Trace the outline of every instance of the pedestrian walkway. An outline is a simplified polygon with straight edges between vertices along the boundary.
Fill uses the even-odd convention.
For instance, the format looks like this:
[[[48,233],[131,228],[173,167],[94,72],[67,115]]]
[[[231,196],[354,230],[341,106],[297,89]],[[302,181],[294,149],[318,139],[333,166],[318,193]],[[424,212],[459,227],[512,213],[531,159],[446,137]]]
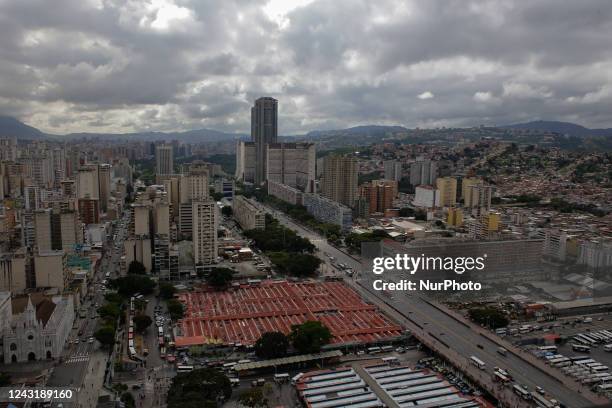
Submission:
[[[90,359],[89,355],[75,355],[77,356],[72,356],[64,363],[69,364],[71,364],[84,362],[89,360]]]

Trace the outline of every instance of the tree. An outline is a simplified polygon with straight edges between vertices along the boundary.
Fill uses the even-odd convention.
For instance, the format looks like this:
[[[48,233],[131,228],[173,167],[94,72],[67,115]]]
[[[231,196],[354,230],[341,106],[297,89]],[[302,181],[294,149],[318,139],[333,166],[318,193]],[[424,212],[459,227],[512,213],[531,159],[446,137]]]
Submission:
[[[254,349],[257,356],[261,358],[267,359],[284,357],[286,355],[289,344],[289,339],[282,332],[264,332],[255,344]]]
[[[167,395],[167,408],[202,407],[216,407],[218,399],[229,399],[232,393],[231,383],[226,375],[214,369],[197,369],[187,373],[179,373],[173,380]]]
[[[246,389],[238,398],[238,402],[242,405],[251,408],[265,408],[269,407],[267,398],[265,397],[261,386],[256,388]]]
[[[233,210],[231,206],[224,206],[221,210],[221,211],[224,216],[231,217],[233,214]]]
[[[135,273],[109,281],[109,287],[116,289],[119,294],[124,297],[130,297],[136,293],[147,294],[151,294],[156,286],[155,282],[146,276],[136,274]]]
[[[133,317],[133,319],[134,327],[135,331],[142,333],[152,324],[152,319],[147,315],[137,315]]]
[[[119,305],[123,304],[123,299],[118,293],[114,292],[109,292],[104,295],[104,299],[109,303],[113,303]]]
[[[233,277],[233,272],[230,268],[225,268],[219,267],[221,268],[213,268],[209,274],[206,279],[209,285],[217,289],[219,289],[227,287],[231,281]]]
[[[115,328],[110,325],[103,326],[94,333],[94,337],[104,346],[112,346],[115,341]]]
[[[145,275],[146,273],[146,269],[144,265],[141,262],[134,260],[129,265],[127,274]]]
[[[291,341],[294,348],[303,354],[319,352],[322,346],[328,344],[332,337],[330,330],[322,323],[318,321],[307,321],[299,325],[293,325],[289,338]]]
[[[272,263],[282,272],[294,276],[303,277],[315,275],[321,263],[320,259],[314,255],[301,253],[291,253],[282,251],[280,252],[269,252],[267,254]]]
[[[121,396],[120,400],[124,403],[126,408],[131,408],[135,407],[135,401],[133,395],[129,392],[124,392]]]
[[[171,299],[167,301],[167,308],[172,320],[176,321],[180,319],[184,316],[184,309],[183,304],[179,301],[175,299]]]
[[[159,285],[159,293],[162,299],[170,299],[174,297],[174,295],[177,291],[174,285],[166,282],[160,282]]]
[[[491,307],[484,307],[482,308],[473,308],[468,311],[470,318],[479,324],[493,329],[505,327],[510,323],[507,317],[503,312],[498,309]]]
[[[117,304],[113,303],[108,303],[98,308],[98,312],[101,318],[114,321],[115,320],[119,317],[121,313],[121,309],[120,308]]]

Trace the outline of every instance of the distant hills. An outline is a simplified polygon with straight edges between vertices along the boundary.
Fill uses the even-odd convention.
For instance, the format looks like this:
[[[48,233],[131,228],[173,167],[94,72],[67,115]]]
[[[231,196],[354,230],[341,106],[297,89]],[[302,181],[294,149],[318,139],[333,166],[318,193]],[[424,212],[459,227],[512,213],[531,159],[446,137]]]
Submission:
[[[216,142],[223,142],[250,139],[248,134],[222,132],[210,129],[199,129],[181,132],[146,132],[124,133],[73,133],[65,135],[47,134],[12,117],[6,116],[0,116],[0,137],[14,137],[18,139],[33,140],[48,138],[59,140],[94,139],[145,141],[177,140],[189,143]],[[402,126],[363,125],[344,129],[328,130],[314,130],[305,134],[280,137],[282,141],[301,140],[341,140],[347,138],[353,143],[359,142],[363,143],[380,141],[396,135],[407,135],[411,130]],[[583,138],[592,136],[608,138],[612,136],[612,128],[604,129],[591,129],[573,123],[556,121],[539,121],[515,124],[499,127],[509,129],[543,131],[551,132]]]
[[[602,129],[590,129],[583,126],[568,122],[552,121],[541,121],[535,121],[505,126],[502,128],[531,130],[542,131],[546,131],[578,137],[595,136],[612,136],[612,128]]]

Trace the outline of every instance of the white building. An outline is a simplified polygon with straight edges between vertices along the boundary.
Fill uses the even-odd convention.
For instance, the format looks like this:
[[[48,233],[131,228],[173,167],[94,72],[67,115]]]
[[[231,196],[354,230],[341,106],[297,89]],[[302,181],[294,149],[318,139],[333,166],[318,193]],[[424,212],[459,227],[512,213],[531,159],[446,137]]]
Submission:
[[[425,208],[432,208],[439,207],[440,201],[440,196],[438,190],[431,186],[418,186],[415,190],[415,198],[412,204],[416,207]]]
[[[388,160],[383,162],[385,175],[383,179],[389,180],[400,181],[402,176],[402,163],[398,161],[394,160]]]
[[[266,181],[270,181],[284,184],[292,187],[296,187],[307,192],[312,192],[314,188],[316,157],[315,145],[311,143],[274,143],[267,146],[266,161],[267,159],[266,172]]]
[[[265,212],[260,209],[253,201],[241,195],[235,197],[232,205],[233,207],[233,216],[240,225],[243,230],[260,229],[265,228]]]
[[[200,264],[205,265],[215,264],[217,260],[218,248],[217,234],[219,218],[217,204],[213,201],[192,201],[192,215],[193,219],[192,226],[192,237],[194,261],[196,266]]]
[[[335,201],[322,196],[318,194],[309,193],[303,195],[303,204],[309,213],[313,215],[317,220],[333,224],[339,225],[343,231],[351,230],[352,224],[352,209]]]
[[[172,145],[161,144],[163,145],[157,145],[155,153],[156,161],[156,175],[166,175],[173,174],[174,172],[173,149]]]
[[[71,296],[59,296],[49,297],[41,293],[14,297],[7,302],[7,296],[5,292],[0,294],[0,310],[3,345],[2,350],[4,364],[58,358],[70,333],[74,319],[74,303]]]
[[[294,205],[302,205],[302,197],[303,193],[297,189],[293,187],[288,186],[284,184],[270,181],[268,181],[267,186],[268,190],[268,194],[273,196],[281,200]]]

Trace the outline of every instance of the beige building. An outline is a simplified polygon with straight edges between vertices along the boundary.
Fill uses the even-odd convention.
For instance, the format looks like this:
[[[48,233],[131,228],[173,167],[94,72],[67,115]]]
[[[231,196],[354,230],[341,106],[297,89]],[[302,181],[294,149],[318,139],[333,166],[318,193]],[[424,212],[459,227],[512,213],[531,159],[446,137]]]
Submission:
[[[292,187],[296,187],[307,192],[312,192],[314,188],[316,157],[315,145],[311,143],[275,143],[267,145],[267,150],[266,157],[267,161],[266,170],[266,181],[281,183]]]
[[[256,161],[256,145],[252,142],[241,142],[243,141],[237,143],[236,152],[236,170],[235,177],[237,180],[249,183],[254,183],[255,179]]]
[[[26,253],[25,248],[21,248],[13,252],[0,255],[0,291],[9,291],[16,293],[23,291],[27,288],[26,265]]]
[[[323,173],[321,183],[321,195],[327,198],[349,207],[353,207],[358,197],[358,163],[357,158],[333,155],[329,155],[324,158],[323,165]]]
[[[493,187],[491,186],[481,184],[471,185],[466,196],[464,205],[468,208],[472,209],[472,213],[476,216],[480,216],[483,212],[484,213],[488,212],[491,207],[491,203],[493,191]]]
[[[219,218],[217,204],[213,201],[193,201],[192,204],[192,237],[194,261],[196,265],[208,265],[216,263],[218,250],[217,234]]]
[[[436,180],[436,186],[439,192],[440,198],[440,207],[451,207],[456,204],[457,188],[457,180],[453,177],[441,177]]]
[[[94,164],[90,165],[86,165],[80,168],[77,174],[77,193],[79,199],[91,199],[98,200],[100,199],[99,190],[99,181],[98,166]]]
[[[124,241],[125,267],[128,268],[132,261],[137,261],[143,264],[147,273],[151,272],[152,268],[152,257],[151,240],[147,237],[139,236],[141,237],[133,237],[129,238]]]
[[[173,149],[172,145],[161,144],[156,146],[156,175],[166,175],[173,174],[174,172]]]
[[[45,209],[34,212],[34,223],[36,238],[36,245],[38,249],[42,251],[59,250],[70,251],[74,250],[75,244],[82,242],[82,231],[77,212],[72,210],[65,210]]]
[[[111,164],[100,164],[98,168],[99,189],[100,207],[101,211],[105,213],[108,211],[108,205],[111,195]]]
[[[464,177],[461,181],[461,199],[466,200],[472,186],[484,184],[484,182],[482,179],[474,177]]]
[[[243,196],[240,195],[235,197],[233,204],[233,216],[240,225],[243,230],[257,229],[261,229],[265,228],[265,212],[258,208],[253,201]]]
[[[70,274],[66,264],[67,257],[65,251],[39,251],[34,255],[34,267],[35,271],[36,287],[40,288],[47,287],[57,288],[61,291],[67,288],[70,281]]]

